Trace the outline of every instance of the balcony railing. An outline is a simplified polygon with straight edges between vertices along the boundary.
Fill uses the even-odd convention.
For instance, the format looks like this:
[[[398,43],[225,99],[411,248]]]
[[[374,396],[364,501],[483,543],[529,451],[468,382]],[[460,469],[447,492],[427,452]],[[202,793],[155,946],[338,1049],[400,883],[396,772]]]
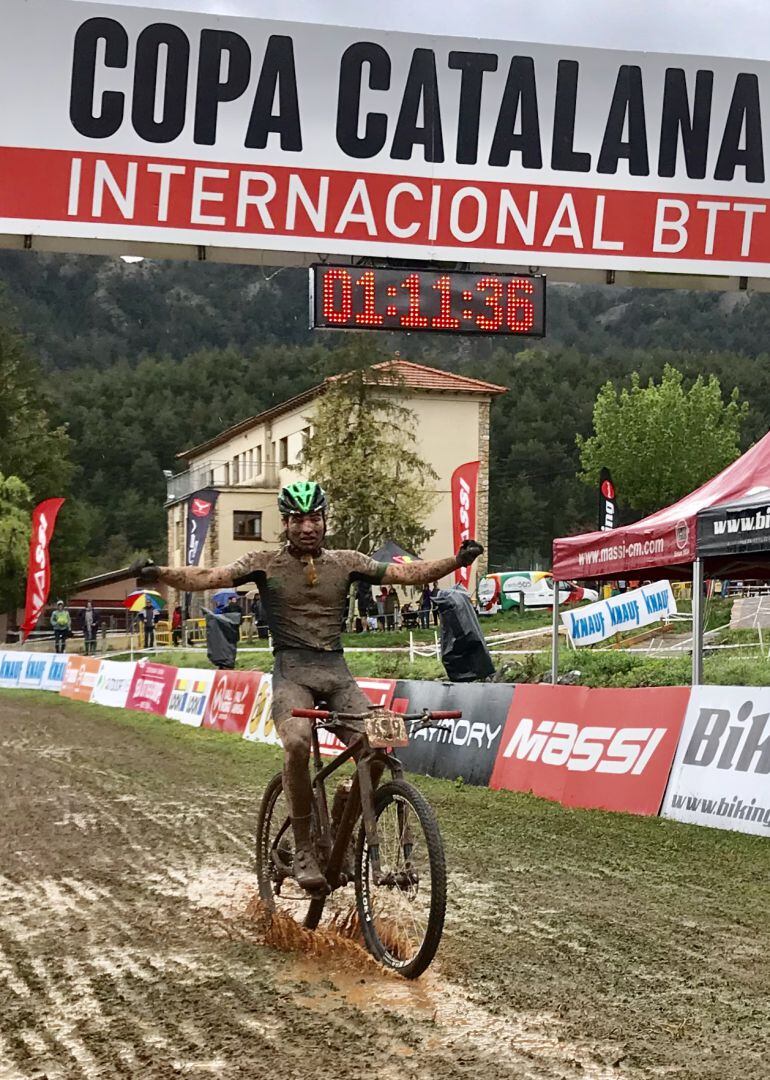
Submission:
[[[232,460],[227,460],[212,460],[203,465],[194,467],[167,478],[167,503],[174,502],[187,497],[194,492],[207,487],[219,488],[246,485],[262,487],[275,487],[277,482],[277,470],[270,463],[264,464],[258,472],[255,462],[252,466],[240,462],[237,471]]]

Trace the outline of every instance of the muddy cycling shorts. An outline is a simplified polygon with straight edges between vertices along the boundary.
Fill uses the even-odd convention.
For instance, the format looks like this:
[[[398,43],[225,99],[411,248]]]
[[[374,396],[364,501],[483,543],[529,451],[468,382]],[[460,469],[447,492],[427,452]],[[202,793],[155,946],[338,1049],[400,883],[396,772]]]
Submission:
[[[278,733],[281,737],[286,724],[308,724],[308,721],[290,716],[294,708],[314,708],[321,701],[325,702],[329,709],[344,713],[365,713],[370,706],[368,699],[356,683],[346,664],[342,652],[327,652],[309,649],[284,649],[276,652],[273,674],[273,718]]]

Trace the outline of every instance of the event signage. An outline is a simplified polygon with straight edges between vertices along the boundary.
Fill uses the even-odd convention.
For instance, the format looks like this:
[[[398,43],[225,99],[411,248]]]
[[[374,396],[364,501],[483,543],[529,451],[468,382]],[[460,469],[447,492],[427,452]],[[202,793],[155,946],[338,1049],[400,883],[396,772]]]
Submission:
[[[25,616],[22,628],[24,641],[35,627],[48,598],[50,586],[50,569],[49,546],[58,513],[65,500],[61,498],[52,498],[39,503],[33,510],[28,565]]]
[[[47,654],[48,658],[48,663],[41,684],[41,688],[50,691],[59,692],[62,685],[67,664],[67,657],[62,654]]]
[[[680,821],[770,836],[770,687],[693,687],[662,810],[663,815]]]
[[[126,701],[126,708],[165,715],[175,678],[177,668],[148,661],[140,661],[136,665]]]
[[[458,550],[461,544],[467,539],[475,539],[476,529],[476,517],[477,483],[480,461],[472,461],[459,466],[454,470],[451,480],[451,496],[454,550]],[[469,565],[455,569],[455,582],[468,588],[472,569]]]
[[[4,653],[0,653],[0,688],[13,688],[18,687],[24,665],[25,658],[27,654],[9,651]]]
[[[600,531],[609,531],[616,527],[618,514],[615,489],[609,469],[605,467],[600,471],[599,494],[599,504],[598,527]]]
[[[166,716],[171,719],[175,719],[190,726],[201,726],[211,689],[216,673],[211,670],[195,668],[181,668],[176,670],[176,675],[166,711]]]
[[[126,241],[221,248],[545,267],[769,276],[770,246],[762,109],[770,80],[768,62],[590,49],[291,22],[73,0],[4,0],[0,63],[6,95],[0,110],[0,234],[73,238],[123,251]]]
[[[262,673],[253,671],[219,670],[215,674],[208,698],[202,722],[204,726],[242,735],[251,716]]]
[[[62,696],[85,702],[90,702],[97,679],[102,661],[94,657],[79,655],[71,655],[68,657],[60,692]]]
[[[513,684],[432,683],[425,681],[400,681],[397,685],[394,706],[399,711],[412,713],[427,708],[433,710],[462,710],[462,719],[442,721],[440,726],[420,729],[416,723],[408,725],[410,739],[408,747],[397,749],[396,754],[408,770],[453,780],[459,777],[469,784],[485,785],[489,782],[514,691]]]
[[[23,688],[36,689],[42,688],[43,679],[50,661],[50,654],[40,653],[28,653],[25,657],[24,664],[19,681],[19,686]]]
[[[667,618],[678,610],[669,581],[662,581],[643,586],[617,595],[561,614],[561,619],[574,646],[584,646],[594,644],[619,633],[646,626]]]
[[[261,678],[256,694],[251,714],[243,732],[243,737],[247,740],[276,746],[281,745],[273,719],[272,712],[272,674],[264,673]]]
[[[192,494],[188,500],[187,509],[186,552],[186,565],[198,565],[209,528],[210,522],[219,492],[214,489],[203,489]]]
[[[336,266],[318,263],[310,268],[310,323],[313,328],[423,331],[476,334],[543,336],[545,332],[545,278],[541,276],[462,272],[458,271]]]
[[[91,699],[93,703],[118,708],[125,708],[137,665],[137,662],[103,660]]]
[[[527,791],[575,807],[596,808],[651,815],[659,812],[689,697],[689,688],[593,689],[577,686],[523,685],[516,686],[490,782],[492,789]]]

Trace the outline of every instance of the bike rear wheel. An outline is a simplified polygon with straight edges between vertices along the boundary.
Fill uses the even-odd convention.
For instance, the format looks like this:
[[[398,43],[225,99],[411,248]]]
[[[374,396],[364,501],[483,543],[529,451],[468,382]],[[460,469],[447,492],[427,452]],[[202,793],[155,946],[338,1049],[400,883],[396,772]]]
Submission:
[[[316,929],[323,914],[326,897],[312,897],[298,885],[291,875],[294,853],[294,839],[288,803],[283,788],[282,774],[278,773],[270,782],[264,793],[260,807],[256,836],[256,866],[261,897],[270,910],[287,915],[308,929]]]
[[[434,812],[417,788],[403,780],[397,779],[384,784],[374,793],[382,884],[375,884],[370,854],[363,825],[359,832],[356,854],[356,897],[360,926],[367,948],[379,962],[407,978],[416,978],[425,970],[434,958],[442,935],[446,904],[446,870],[443,844]]]

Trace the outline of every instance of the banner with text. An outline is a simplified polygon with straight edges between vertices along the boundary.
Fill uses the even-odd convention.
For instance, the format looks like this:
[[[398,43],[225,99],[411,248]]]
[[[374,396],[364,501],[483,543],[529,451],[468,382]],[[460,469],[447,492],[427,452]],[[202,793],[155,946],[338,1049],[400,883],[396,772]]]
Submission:
[[[125,708],[136,668],[136,662],[103,660],[91,699],[93,703],[116,708]]]
[[[22,626],[24,640],[36,626],[48,598],[50,585],[50,569],[49,546],[58,514],[65,500],[61,498],[50,498],[36,505],[33,511],[28,565],[25,616]]]
[[[663,816],[685,822],[770,836],[770,687],[698,686],[693,687],[662,810]]]
[[[558,801],[567,806],[613,810],[654,816],[659,811],[689,698],[689,688],[602,689],[527,684],[516,686],[490,783],[490,788],[522,791]]]
[[[216,672],[212,670],[195,668],[181,668],[176,671],[174,683],[166,711],[166,716],[191,726],[201,726]]]
[[[646,626],[667,618],[678,610],[669,581],[660,581],[587,605],[561,613],[561,619],[574,646],[586,646],[605,640],[617,633],[624,632]]]
[[[62,696],[85,702],[90,702],[97,679],[102,661],[95,657],[79,655],[71,655],[68,657],[60,692]]]
[[[270,251],[567,268],[770,276],[770,224],[766,186],[762,104],[770,95],[770,65],[766,61],[629,52],[415,33],[246,18],[231,15],[68,0],[4,0],[0,58],[0,235],[79,238],[78,248],[125,250],[126,241],[153,243],[158,254],[181,245]]]
[[[463,464],[454,470],[451,480],[451,496],[454,550],[456,551],[465,540],[476,539],[476,508],[479,461],[474,461]],[[466,566],[455,569],[455,583],[469,588],[472,566]]]
[[[136,666],[129,690],[126,704],[126,708],[165,715],[173,685],[177,668],[148,661],[139,661]]]

